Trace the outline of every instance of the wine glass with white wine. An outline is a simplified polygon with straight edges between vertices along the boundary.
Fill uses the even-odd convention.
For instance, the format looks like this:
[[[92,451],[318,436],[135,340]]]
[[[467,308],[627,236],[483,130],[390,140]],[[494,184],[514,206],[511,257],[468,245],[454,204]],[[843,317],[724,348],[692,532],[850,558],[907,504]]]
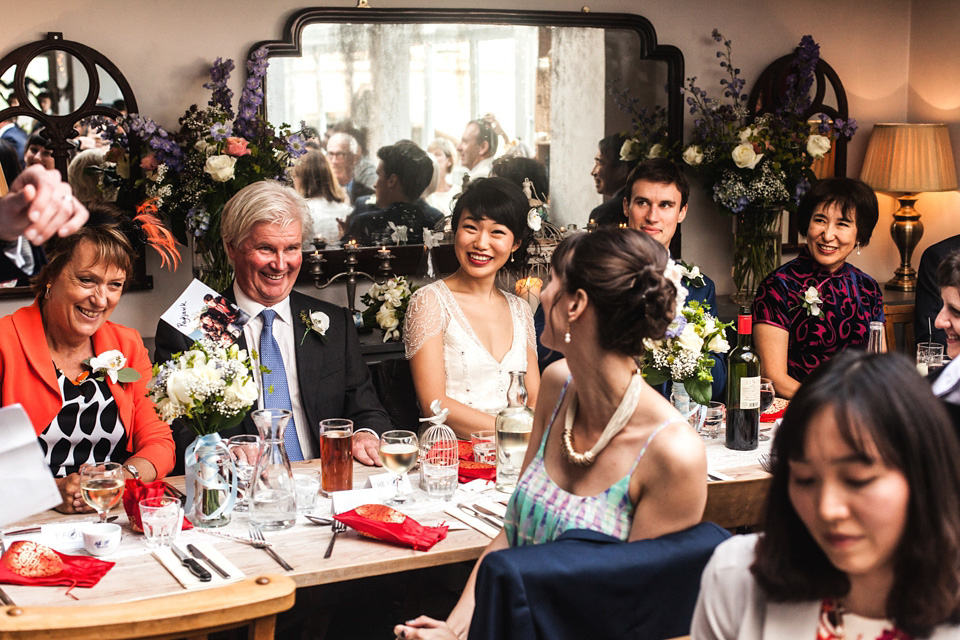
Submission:
[[[98,512],[101,523],[106,521],[107,513],[120,502],[124,489],[123,467],[119,463],[111,462],[83,465],[80,469],[80,480],[81,494],[84,501]]]
[[[415,433],[405,430],[394,430],[385,432],[380,438],[379,445],[379,457],[384,467],[395,476],[396,495],[385,503],[391,505],[402,505],[407,502],[407,497],[402,494],[401,487],[403,476],[415,466],[417,460],[419,447],[418,439]]]

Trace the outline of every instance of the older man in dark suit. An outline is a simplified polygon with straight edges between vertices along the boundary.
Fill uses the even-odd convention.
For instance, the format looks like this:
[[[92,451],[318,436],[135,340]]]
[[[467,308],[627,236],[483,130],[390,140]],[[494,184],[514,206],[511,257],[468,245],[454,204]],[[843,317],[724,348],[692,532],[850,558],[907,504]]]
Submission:
[[[305,201],[293,190],[273,181],[262,181],[242,189],[225,205],[221,221],[221,232],[226,251],[235,268],[234,286],[221,293],[250,315],[238,346],[259,351],[261,363],[272,370],[268,373],[254,372],[261,387],[259,406],[292,409],[293,417],[284,438],[291,459],[311,459],[319,456],[319,421],[329,418],[350,418],[358,430],[353,441],[354,458],[365,464],[378,464],[378,434],[390,428],[390,421],[378,399],[367,367],[362,359],[354,323],[347,309],[292,291],[303,259],[301,249],[304,227],[309,231],[310,217]],[[160,362],[189,347],[191,340],[161,320],[157,328],[155,361]],[[194,436],[175,423],[174,432],[180,458]],[[225,438],[239,433],[258,433],[249,414],[238,427],[221,433]],[[319,331],[306,326],[303,316],[321,319]]]

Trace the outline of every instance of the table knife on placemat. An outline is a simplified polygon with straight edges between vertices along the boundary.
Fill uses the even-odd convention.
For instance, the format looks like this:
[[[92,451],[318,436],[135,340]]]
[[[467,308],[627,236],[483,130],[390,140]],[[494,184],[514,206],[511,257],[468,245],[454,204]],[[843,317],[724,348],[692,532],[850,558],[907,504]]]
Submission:
[[[187,550],[196,558],[203,561],[218,573],[223,579],[229,579],[230,575],[212,560],[208,557],[193,544],[187,544]]]
[[[491,517],[479,512],[471,506],[464,504],[458,504],[457,507],[465,513],[493,527],[498,530],[503,527],[503,523],[498,521]]]
[[[490,516],[500,522],[502,527],[503,518],[501,515],[486,507],[478,503],[471,505],[478,511],[485,514]]]
[[[187,569],[202,582],[207,582],[211,580],[212,576],[207,570],[202,567],[196,559],[192,558],[182,551],[175,545],[171,545],[171,549],[176,556]]]

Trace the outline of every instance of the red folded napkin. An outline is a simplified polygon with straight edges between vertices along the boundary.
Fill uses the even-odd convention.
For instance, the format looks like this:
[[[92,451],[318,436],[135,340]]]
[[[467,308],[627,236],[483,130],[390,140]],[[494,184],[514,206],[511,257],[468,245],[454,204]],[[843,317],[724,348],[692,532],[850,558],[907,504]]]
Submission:
[[[459,460],[474,461],[474,455],[472,443],[467,441],[458,440]]]
[[[29,541],[15,541],[0,559],[0,583],[31,586],[66,586],[93,587],[116,563],[101,560],[90,556],[76,556],[64,554],[45,546]]]
[[[165,482],[157,481],[146,484],[138,479],[127,479],[123,496],[123,505],[132,530],[137,533],[142,533],[142,526],[139,508],[139,502],[144,499],[163,496],[165,492]],[[184,515],[182,529],[187,530],[194,527]]]
[[[788,400],[781,398],[775,398],[773,403],[769,409],[761,415],[760,422],[771,423],[781,418],[782,418],[789,403]]]
[[[495,465],[469,460],[461,460],[459,464],[458,479],[460,483],[465,483],[475,479],[482,479],[494,482],[496,474],[496,469]]]
[[[425,527],[412,518],[388,506],[377,504],[365,504],[347,512],[333,516],[336,520],[356,530],[360,534],[376,539],[411,547],[415,550],[428,550],[438,542],[446,537],[448,527],[444,525],[433,527]]]

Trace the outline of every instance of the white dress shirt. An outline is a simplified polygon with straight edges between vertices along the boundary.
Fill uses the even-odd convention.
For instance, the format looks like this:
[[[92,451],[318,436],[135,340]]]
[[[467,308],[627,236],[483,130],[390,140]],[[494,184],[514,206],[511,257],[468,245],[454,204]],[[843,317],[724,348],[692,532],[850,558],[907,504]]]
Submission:
[[[259,314],[265,309],[270,308],[278,314],[273,324],[273,335],[278,343],[288,384],[293,416],[304,460],[318,457],[310,435],[310,426],[303,408],[297,374],[296,342],[298,338],[294,335],[293,320],[289,296],[273,307],[266,307],[246,296],[238,285],[234,282],[234,294],[238,307],[250,315],[250,319],[242,329],[249,350],[259,350],[260,336],[263,326],[263,321]],[[260,390],[257,408],[264,408],[264,394],[259,367],[253,367],[255,380]]]

